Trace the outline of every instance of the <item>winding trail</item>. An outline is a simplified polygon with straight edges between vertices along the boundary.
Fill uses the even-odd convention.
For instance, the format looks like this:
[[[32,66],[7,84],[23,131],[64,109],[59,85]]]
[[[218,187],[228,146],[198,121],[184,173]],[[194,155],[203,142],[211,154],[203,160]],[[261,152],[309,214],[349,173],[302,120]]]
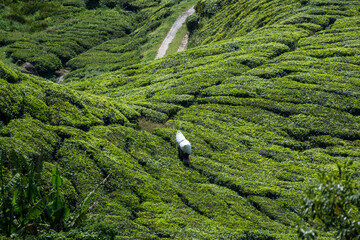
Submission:
[[[158,59],[164,57],[169,46],[169,45],[173,40],[177,32],[184,23],[187,20],[185,19],[195,13],[195,11],[194,6],[189,9],[181,14],[176,20],[167,34],[158,50],[157,54],[155,58],[156,59]]]

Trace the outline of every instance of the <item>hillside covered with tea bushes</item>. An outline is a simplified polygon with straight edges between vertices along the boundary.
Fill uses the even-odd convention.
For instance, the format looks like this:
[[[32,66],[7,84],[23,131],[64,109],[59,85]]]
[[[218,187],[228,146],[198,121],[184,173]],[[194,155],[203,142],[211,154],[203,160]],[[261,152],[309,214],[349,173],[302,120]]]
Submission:
[[[71,68],[72,72],[68,77],[77,79],[119,69],[126,65],[130,65],[138,62],[144,57],[138,48],[149,40],[148,34],[160,26],[163,21],[175,11],[177,1],[133,1],[79,0],[35,1],[18,1],[6,0],[0,7],[0,14],[2,18],[0,24],[0,47],[6,54],[7,60],[20,65],[25,62],[29,62],[34,65],[39,75],[54,80],[57,71],[63,68]],[[186,0],[181,6],[195,1]]]
[[[63,178],[65,197],[71,209],[76,209],[91,191],[111,173],[109,179],[94,192],[88,212],[89,219],[78,228],[65,233],[41,232],[37,238],[48,239],[56,237],[102,239],[298,239],[297,226],[303,217],[300,208],[302,199],[308,188],[317,184],[317,176],[320,171],[332,172],[337,170],[336,163],[354,159],[353,178],[359,179],[360,136],[360,2],[353,0],[240,0],[201,0],[195,3],[196,14],[186,20],[190,33],[189,50],[150,61],[144,48],[180,4],[189,5],[190,1],[53,1],[42,4],[58,4],[64,15],[42,19],[47,23],[41,29],[31,30],[32,24],[37,22],[42,10],[22,15],[26,21],[22,23],[8,12],[20,5],[3,4],[1,10],[2,17],[0,46],[7,54],[1,55],[0,76],[0,149],[6,154],[18,154],[35,161],[41,158],[44,162],[39,182],[45,189],[49,184],[51,167],[57,165]],[[185,167],[178,156],[175,135],[179,128],[192,144],[191,165]],[[38,69],[44,69],[43,57],[55,66],[41,72],[43,77],[24,74],[17,70],[16,60],[29,61]],[[70,71],[61,84],[43,76],[67,66]],[[333,238],[333,231],[320,232],[319,239]],[[5,175],[10,179],[12,167],[4,161]],[[13,29],[5,29],[11,21]]]

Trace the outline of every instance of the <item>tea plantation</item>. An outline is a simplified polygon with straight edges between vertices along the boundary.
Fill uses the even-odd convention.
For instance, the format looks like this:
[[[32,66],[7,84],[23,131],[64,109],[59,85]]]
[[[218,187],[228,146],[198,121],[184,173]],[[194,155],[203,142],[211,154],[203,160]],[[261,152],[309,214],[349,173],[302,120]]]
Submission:
[[[359,180],[360,154],[360,2],[356,0],[238,0],[161,1],[139,0],[119,1],[103,0],[97,1],[83,0],[43,1],[34,7],[30,1],[5,1],[0,6],[0,51],[0,79],[0,149],[3,155],[1,178],[9,181],[15,173],[9,158],[15,155],[34,162],[42,161],[41,176],[36,181],[46,194],[51,190],[51,167],[58,166],[64,184],[62,190],[70,211],[76,211],[94,189],[87,212],[88,219],[77,227],[65,232],[56,232],[48,228],[28,234],[27,239],[142,239],[298,239],[297,227],[304,217],[300,209],[305,192],[317,183],[318,172],[337,172],[337,164],[354,159],[353,178]],[[177,11],[177,7],[194,3],[197,12],[186,21],[191,35],[188,50],[156,60],[150,60],[144,47],[151,42],[151,36]],[[187,167],[179,160],[175,137],[177,130],[181,130],[192,145],[191,165]],[[17,60],[33,63],[40,76],[29,75],[18,71]],[[70,70],[62,83],[55,83],[54,73],[63,67]],[[318,239],[333,239],[334,234],[331,230],[319,234]]]

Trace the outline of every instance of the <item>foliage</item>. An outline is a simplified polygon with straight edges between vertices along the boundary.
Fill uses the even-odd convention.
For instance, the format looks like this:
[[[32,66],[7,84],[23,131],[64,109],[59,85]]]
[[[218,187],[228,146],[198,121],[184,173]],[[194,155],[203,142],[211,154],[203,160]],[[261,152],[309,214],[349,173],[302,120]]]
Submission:
[[[312,188],[309,189],[304,199],[303,208],[303,213],[307,218],[307,223],[312,223],[313,227],[311,229],[307,229],[303,226],[299,227],[299,238],[306,239],[315,238],[318,230],[323,229],[327,231],[333,229],[336,233],[336,239],[357,239],[360,234],[360,229],[358,213],[359,213],[359,182],[353,179],[351,168],[353,161],[351,160],[344,163],[344,165],[338,164],[338,172],[323,172],[320,174],[318,179],[320,183]]]
[[[1,225],[0,233],[10,237],[17,237],[31,235],[38,235],[42,232],[54,231],[59,232],[68,231],[78,226],[87,219],[87,214],[89,207],[89,201],[94,193],[99,187],[107,182],[111,174],[110,174],[89,193],[81,204],[78,209],[70,213],[70,208],[68,208],[64,197],[63,186],[63,180],[56,164],[52,169],[52,177],[51,175],[52,188],[49,192],[45,191],[40,185],[40,181],[43,164],[43,159],[39,158],[32,160],[28,160],[23,156],[12,152],[8,153],[1,151],[0,154],[0,177],[1,183],[0,194],[1,203],[0,207]]]
[[[208,15],[197,12],[198,24],[191,34],[191,45],[186,51],[169,55],[162,59],[152,60],[150,45],[160,43],[164,23],[170,20],[180,8],[179,1],[153,1],[133,0],[110,9],[102,5],[94,10],[86,10],[84,2],[64,1],[58,18],[45,19],[48,29],[31,32],[28,28],[36,14],[25,15],[25,25],[5,17],[0,20],[3,34],[0,38],[3,50],[12,51],[12,47],[46,49],[61,59],[61,64],[72,68],[62,84],[54,84],[42,78],[20,73],[7,64],[0,64],[0,146],[8,151],[17,151],[31,160],[40,156],[53,161],[46,165],[40,187],[51,192],[51,169],[56,163],[63,174],[64,197],[69,208],[81,215],[81,205],[87,199],[90,206],[87,222],[66,233],[43,231],[37,236],[46,239],[56,238],[159,239],[296,239],[298,235],[296,225],[302,215],[299,208],[301,196],[313,184],[319,170],[334,171],[337,162],[353,159],[355,165],[359,162],[360,114],[359,102],[360,90],[359,71],[359,2],[349,0],[328,0],[200,1]],[[177,156],[175,134],[177,129],[181,130],[192,144],[191,167],[184,166]],[[92,25],[94,19],[112,26],[119,18],[132,25],[116,36],[104,25]],[[70,38],[70,22],[82,34]],[[333,232],[318,230],[319,238],[331,238]],[[111,173],[108,183],[97,185]],[[358,181],[359,175],[354,170],[352,180]],[[1,14],[8,14],[9,8],[3,7]],[[97,186],[89,201],[86,196]],[[62,37],[60,43],[51,33]],[[183,7],[192,1],[181,1]],[[86,31],[96,35],[87,36]]]
[[[32,63],[35,67],[40,75],[44,76],[53,75],[55,71],[61,68],[66,62],[80,53],[96,45],[112,38],[125,36],[133,28],[127,23],[131,21],[129,16],[114,10],[88,11],[81,9],[81,4],[76,6],[80,8],[73,9],[74,4],[64,3],[66,5],[60,5],[60,1],[46,2],[45,3],[29,1],[30,2],[11,4],[8,8],[12,11],[16,11],[19,16],[26,16],[26,18],[31,18],[28,29],[30,33],[27,37],[13,43],[9,38],[14,35],[8,34],[9,30],[5,28],[5,34],[2,42],[10,45],[7,50],[7,54],[15,62],[19,60]]]
[[[9,46],[7,53],[14,61],[20,60],[33,63],[40,75],[48,75],[53,73],[57,70],[61,68],[63,64],[80,53],[94,46],[111,38],[124,36],[125,32],[129,31],[131,27],[125,23],[130,20],[126,16],[122,15],[115,11],[109,11],[95,12],[84,12],[77,14],[76,18],[66,20],[55,28],[50,29],[31,35],[30,39],[14,43]],[[59,38],[59,34],[64,37]],[[109,21],[105,24],[104,20]],[[117,24],[121,22],[124,24]]]
[[[160,25],[162,20],[168,17],[175,2],[171,1],[166,2],[154,1],[136,1],[93,0],[63,1],[57,0],[50,3],[31,2],[18,2],[8,5],[7,10],[0,11],[0,15],[6,15],[10,10],[9,17],[4,23],[0,22],[0,28],[1,32],[0,43],[8,46],[6,50],[7,56],[15,63],[20,64],[24,62],[29,62],[33,64],[41,76],[54,79],[55,72],[64,67],[70,67],[74,70],[67,78],[75,80],[98,75],[105,72],[113,71],[132,64],[138,63],[144,56],[139,51],[142,46],[149,38],[148,34],[155,30]],[[106,42],[103,46],[92,48]],[[20,25],[18,23],[19,19],[23,19]],[[85,53],[78,57],[80,53]]]
[[[187,29],[191,34],[198,26],[199,16],[196,14],[194,14],[190,16],[186,19],[186,25]]]
[[[129,37],[124,37],[108,41],[95,47],[90,50],[78,55],[67,62],[67,66],[73,70],[65,77],[65,82],[72,81],[77,81],[81,79],[86,78],[92,77],[108,72],[118,70],[126,66],[140,62],[141,56],[139,49],[139,46],[147,40],[140,38],[134,41]]]
[[[28,160],[22,156],[18,156],[14,153],[5,154],[2,150],[1,155],[1,207],[1,233],[9,237],[31,235],[36,235],[40,229],[53,229],[57,231],[61,231],[65,230],[65,221],[69,215],[70,210],[64,201],[61,190],[62,181],[56,165],[53,169],[52,182],[53,189],[50,193],[43,192],[39,185],[38,179],[42,166],[42,159]],[[7,172],[5,168],[6,165],[10,167],[12,172],[10,180],[7,180],[5,175]]]

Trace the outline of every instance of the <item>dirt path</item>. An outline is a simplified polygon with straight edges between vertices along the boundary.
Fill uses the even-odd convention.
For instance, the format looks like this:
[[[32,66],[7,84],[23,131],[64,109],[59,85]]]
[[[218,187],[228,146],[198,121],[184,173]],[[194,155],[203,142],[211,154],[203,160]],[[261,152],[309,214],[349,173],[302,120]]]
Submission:
[[[180,15],[172,26],[171,28],[164,39],[159,49],[155,58],[156,59],[158,59],[164,57],[169,45],[173,40],[177,32],[184,23],[187,17],[188,17],[194,13],[195,13],[195,11],[194,6],[188,10],[184,12]]]
[[[182,40],[178,49],[177,52],[180,52],[186,50],[186,48],[188,43],[189,37],[189,33],[187,33]]]

